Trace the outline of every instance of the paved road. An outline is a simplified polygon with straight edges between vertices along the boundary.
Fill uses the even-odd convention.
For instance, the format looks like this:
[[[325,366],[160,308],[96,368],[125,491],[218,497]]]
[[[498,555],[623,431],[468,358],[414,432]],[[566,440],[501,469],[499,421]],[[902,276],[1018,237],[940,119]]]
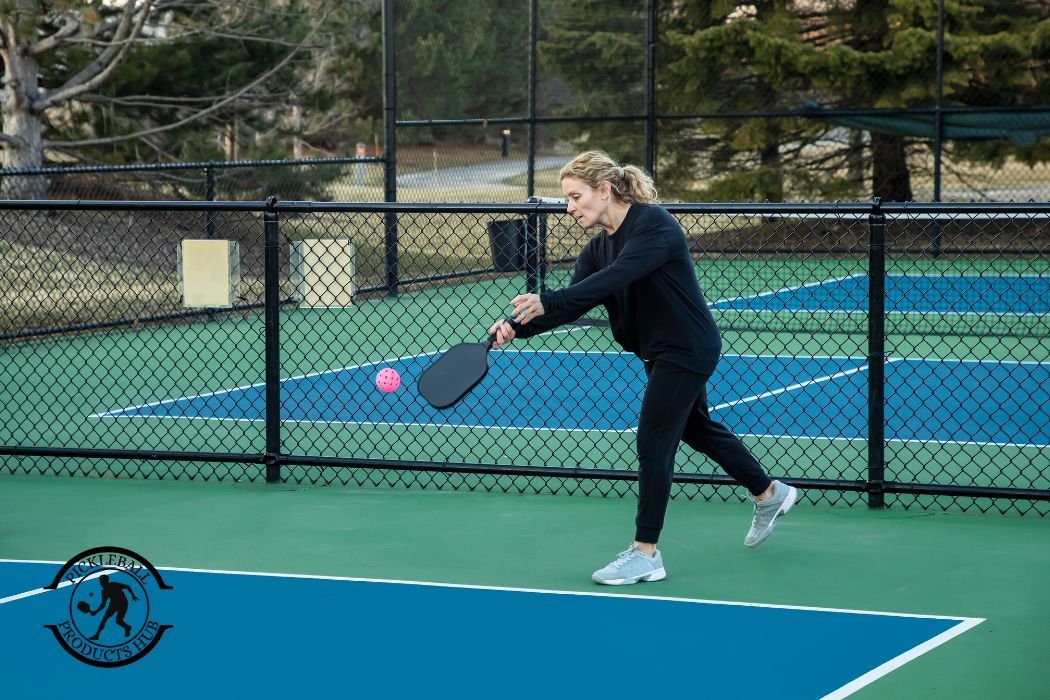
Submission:
[[[425,188],[446,187],[458,185],[483,186],[487,185],[496,186],[504,185],[507,179],[527,174],[527,161],[506,159],[481,164],[440,169],[399,175],[396,182],[399,187],[416,187]],[[536,158],[536,170],[543,170],[557,168],[565,164],[570,159],[564,156],[548,156]]]

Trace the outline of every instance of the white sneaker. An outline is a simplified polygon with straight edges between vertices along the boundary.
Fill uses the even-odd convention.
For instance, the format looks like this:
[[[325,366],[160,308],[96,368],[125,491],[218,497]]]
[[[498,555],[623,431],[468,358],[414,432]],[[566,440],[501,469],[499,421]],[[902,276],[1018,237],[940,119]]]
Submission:
[[[595,572],[592,576],[592,580],[597,583],[607,585],[623,585],[632,584],[642,581],[649,582],[662,580],[667,576],[658,549],[653,556],[646,555],[633,544],[630,548],[619,554],[615,560],[605,567]]]
[[[752,524],[744,542],[746,547],[755,547],[767,539],[772,532],[779,517],[787,513],[794,505],[798,496],[798,492],[796,488],[786,485],[779,481],[773,481],[774,493],[772,497],[763,501],[751,499],[754,503],[754,514]]]

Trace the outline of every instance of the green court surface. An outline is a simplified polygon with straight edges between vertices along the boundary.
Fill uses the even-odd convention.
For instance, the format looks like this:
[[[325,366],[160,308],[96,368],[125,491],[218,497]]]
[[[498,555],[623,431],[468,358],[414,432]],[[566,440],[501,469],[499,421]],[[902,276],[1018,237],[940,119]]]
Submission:
[[[588,576],[625,546],[632,533],[634,497],[617,498],[308,486],[0,475],[0,559],[61,561],[92,547],[111,545],[131,548],[158,566],[299,574],[569,591],[598,592]],[[978,626],[909,662],[851,695],[860,699],[981,698],[1039,699],[1047,697],[1044,673],[1050,639],[1050,528],[1041,517],[833,507],[802,502],[782,521],[772,539],[753,551],[742,546],[751,511],[745,503],[673,501],[661,545],[669,575],[665,581],[600,592],[933,615],[985,618]],[[660,619],[624,619],[625,639],[607,641],[609,677],[615,679],[629,659],[632,640],[660,643]],[[756,639],[739,653],[756,655],[756,675],[739,683],[762,683],[762,656],[778,654]],[[689,648],[668,648],[669,663],[689,663]],[[412,622],[390,609],[390,625],[403,625],[410,646]],[[542,675],[542,663],[534,659],[521,672]],[[484,691],[464,683],[464,697],[479,697]],[[553,637],[549,653],[567,654]],[[719,630],[696,630],[697,635],[717,635]],[[7,636],[0,647],[18,642]]]
[[[93,546],[129,547],[159,567],[340,577],[684,599],[980,619],[981,623],[858,689],[856,698],[1048,698],[1043,672],[1050,643],[1050,531],[1045,500],[888,494],[888,510],[868,510],[857,490],[809,490],[768,543],[753,551],[742,546],[752,513],[742,494],[728,486],[677,484],[661,544],[669,576],[665,581],[613,590],[592,585],[589,575],[624,549],[633,533],[634,498],[630,481],[315,466],[318,458],[497,465],[633,469],[635,436],[630,429],[506,428],[480,422],[465,427],[437,424],[405,415],[403,420],[283,418],[279,453],[291,457],[278,484],[267,484],[257,463],[11,455],[0,461],[0,560],[62,562]],[[122,410],[261,386],[265,378],[263,315],[253,311],[205,320],[42,337],[0,346],[0,418],[6,446],[72,449],[90,448],[259,455],[266,450],[266,425],[258,418],[130,415]],[[508,275],[361,299],[341,309],[280,309],[280,378],[328,377],[338,371],[430,355],[457,341],[477,341],[525,284],[522,276]],[[1043,367],[1050,359],[1048,315],[927,311],[888,315],[885,354],[893,360],[926,359]],[[1044,439],[1002,441],[889,439],[886,445],[886,480],[907,483],[1045,489],[1050,481]],[[749,358],[864,358],[869,352],[866,315],[848,311],[720,309],[716,309],[726,355]],[[867,480],[867,439],[834,431],[819,435],[743,429],[742,439],[773,475],[797,479],[840,479],[856,486]],[[857,276],[865,269],[862,257],[763,264],[719,259],[698,263],[698,274],[711,302]],[[521,343],[513,349],[583,356],[619,352],[606,327],[586,323]],[[1014,263],[897,261],[893,272],[933,278],[976,273],[1043,276],[1048,265],[1042,260]],[[611,683],[626,666],[632,644],[660,642],[660,620],[629,619],[622,639],[605,640]],[[306,403],[380,403],[379,392],[328,389]],[[755,656],[755,676],[738,682],[762,684],[762,658],[778,651],[756,636],[739,653]],[[675,467],[679,473],[708,474],[713,465],[684,448]],[[794,380],[770,375],[743,394],[777,394]],[[21,591],[0,567],[0,605],[16,605]],[[668,651],[669,664],[689,664],[690,647],[678,640]],[[389,625],[404,629],[410,646],[412,621],[392,608]],[[521,673],[543,674],[542,655],[522,661]],[[816,404],[827,416],[848,421],[839,404]],[[571,655],[551,629],[551,654]],[[553,289],[564,284],[566,272],[558,269],[548,276]],[[838,392],[867,396],[863,381]],[[486,697],[484,689],[464,687],[463,697]],[[695,634],[718,639],[725,630],[697,629]],[[500,395],[487,385],[473,399]],[[556,366],[538,372],[549,382]]]
[[[254,312],[198,322],[52,337],[0,347],[0,423],[6,427],[5,443],[25,447],[93,448],[262,453],[265,448],[265,426],[259,421],[126,419],[107,413],[127,407],[261,384],[264,379],[263,314]],[[346,309],[282,308],[280,336],[281,374],[286,379],[438,352],[455,342],[480,340],[491,321],[506,313],[509,297],[524,287],[523,277],[513,276],[404,292],[396,297],[365,299]],[[485,464],[498,449],[503,461],[519,465],[630,468],[634,451],[632,434],[614,431],[554,432],[555,439],[538,440],[528,431],[486,429],[452,430],[406,419],[403,423],[318,421],[287,421],[282,426],[282,453],[290,455]],[[1045,488],[1046,448],[1022,444],[990,445],[896,441],[888,445],[887,479],[930,483]],[[927,313],[894,319],[886,350],[889,356],[1045,363],[1050,356],[1043,315],[1031,321],[1043,335],[1022,330],[1011,336],[987,335],[1010,319],[979,314],[947,316]],[[786,311],[758,314],[748,311],[719,310],[726,355],[864,357],[868,351],[864,316]],[[794,478],[838,478],[864,482],[867,443],[850,439],[818,440],[753,434],[744,439],[764,464],[791,465],[782,470]],[[698,263],[698,273],[711,299],[728,298],[857,274],[863,262],[855,260],[788,262],[770,268],[719,260]],[[162,462],[127,469],[96,461],[82,461],[70,470],[43,458],[26,457],[4,463],[8,473],[135,475],[240,476],[240,466]],[[588,352],[619,351],[606,327],[577,327],[513,345],[513,349]],[[298,471],[298,483],[336,482],[344,472],[317,467]],[[952,262],[898,265],[898,272],[936,275],[953,273]],[[684,449],[676,466],[681,473],[707,473],[711,465]],[[829,503],[856,502],[856,493],[828,491],[820,497]],[[929,331],[961,323],[970,335],[937,335]],[[550,274],[552,288],[563,284],[564,270]],[[1025,512],[1032,505],[1003,503],[1000,507]],[[1014,273],[1045,266],[1028,263]]]

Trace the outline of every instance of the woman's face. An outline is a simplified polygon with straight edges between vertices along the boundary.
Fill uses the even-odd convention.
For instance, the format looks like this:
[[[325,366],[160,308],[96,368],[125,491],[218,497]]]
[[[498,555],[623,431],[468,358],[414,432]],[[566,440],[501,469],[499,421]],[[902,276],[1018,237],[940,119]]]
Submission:
[[[578,179],[571,177],[566,177],[561,182],[562,191],[567,200],[567,212],[574,217],[583,228],[589,228],[598,225],[608,210],[608,196],[601,187],[597,189]]]

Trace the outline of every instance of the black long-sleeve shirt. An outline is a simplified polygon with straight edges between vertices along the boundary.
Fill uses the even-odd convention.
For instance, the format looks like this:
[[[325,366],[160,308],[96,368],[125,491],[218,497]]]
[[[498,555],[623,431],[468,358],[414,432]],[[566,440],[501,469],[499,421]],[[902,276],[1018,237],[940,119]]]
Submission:
[[[560,290],[542,293],[540,297],[545,313],[524,325],[515,323],[516,337],[526,338],[573,321],[601,303],[607,310],[614,339],[626,350],[647,361],[659,359],[702,374],[713,374],[721,349],[720,334],[697,281],[694,266],[683,231],[672,215],[658,205],[632,204],[618,230],[611,236],[603,232],[591,239],[579,254],[570,285]]]

